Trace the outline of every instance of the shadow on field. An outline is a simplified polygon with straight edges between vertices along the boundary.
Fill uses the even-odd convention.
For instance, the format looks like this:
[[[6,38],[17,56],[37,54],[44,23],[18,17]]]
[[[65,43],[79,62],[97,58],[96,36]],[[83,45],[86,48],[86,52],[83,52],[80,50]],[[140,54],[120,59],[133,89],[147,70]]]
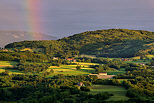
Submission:
[[[81,70],[79,71],[91,73],[95,71],[93,70],[83,69],[79,69]]]
[[[8,61],[5,63],[9,63],[10,65],[14,65],[18,63],[19,62],[12,61]]]

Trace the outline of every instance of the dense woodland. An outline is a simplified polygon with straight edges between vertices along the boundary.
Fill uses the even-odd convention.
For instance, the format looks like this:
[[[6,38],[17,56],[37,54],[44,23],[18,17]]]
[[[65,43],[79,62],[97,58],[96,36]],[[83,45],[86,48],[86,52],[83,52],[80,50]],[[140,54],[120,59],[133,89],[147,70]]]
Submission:
[[[0,74],[0,103],[8,102],[9,103],[154,103],[154,68],[151,66],[154,66],[154,58],[149,58],[145,55],[149,54],[154,55],[154,32],[151,32],[139,30],[113,29],[108,30],[88,31],[80,34],[76,34],[72,36],[65,38],[60,39],[56,41],[25,41],[13,43],[6,45],[7,51],[0,50],[0,61],[14,61],[18,63],[11,67],[5,67],[5,71]],[[94,68],[95,71],[92,73],[98,73],[108,71],[120,71],[122,67],[126,73],[116,75],[111,79],[100,79],[95,75],[87,76],[89,75],[80,75],[74,76],[59,74],[49,78],[47,75],[54,74],[54,70],[46,71],[50,66],[71,65],[77,65],[76,70],[81,69],[81,66],[77,63],[73,63],[65,59],[68,58],[75,58],[77,62],[93,63],[97,63],[97,65],[90,65],[89,68]],[[106,92],[102,92],[95,94],[91,94],[89,87],[93,84],[108,85],[112,85],[121,86],[125,87],[127,91],[126,96],[130,98],[129,100],[125,101],[105,101],[109,98],[113,96],[113,94]],[[140,60],[149,61],[144,65],[139,64],[135,63],[127,63],[121,60],[121,58],[126,57],[132,57],[134,56],[140,56]],[[92,54],[97,56],[97,58],[80,57],[81,54]],[[24,74],[9,74],[9,69],[14,70],[19,70]],[[21,51],[25,48],[29,48],[33,49],[40,48],[36,51]],[[80,87],[75,84],[82,82],[85,86]],[[109,57],[122,57],[115,59],[109,59]],[[137,59],[128,58],[132,61],[137,61]],[[58,59],[53,59],[53,57],[58,57]],[[27,72],[34,73],[32,74],[27,74]],[[43,74],[38,75],[39,71]],[[108,57],[105,59],[99,57]]]

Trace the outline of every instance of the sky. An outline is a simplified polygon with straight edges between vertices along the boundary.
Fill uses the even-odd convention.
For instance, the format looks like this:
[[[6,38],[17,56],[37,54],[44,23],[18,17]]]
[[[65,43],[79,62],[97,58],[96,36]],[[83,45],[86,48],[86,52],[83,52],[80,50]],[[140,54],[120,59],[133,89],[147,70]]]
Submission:
[[[154,0],[1,0],[0,3],[0,30],[11,30],[30,31],[44,33],[48,35],[51,35],[60,38],[69,36],[74,34],[79,33],[86,31],[115,28],[132,29],[139,30],[143,30],[154,31]]]

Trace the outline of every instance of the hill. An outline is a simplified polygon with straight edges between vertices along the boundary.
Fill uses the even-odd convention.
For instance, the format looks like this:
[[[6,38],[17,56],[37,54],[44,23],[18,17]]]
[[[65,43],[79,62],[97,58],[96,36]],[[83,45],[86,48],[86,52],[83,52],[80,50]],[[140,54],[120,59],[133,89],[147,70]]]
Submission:
[[[0,47],[4,47],[5,45],[9,43],[22,41],[25,40],[55,40],[58,38],[51,36],[50,36],[40,33],[30,32],[22,31],[8,30],[0,30]]]
[[[74,36],[65,37],[61,39],[57,40],[43,41],[25,41],[13,43],[7,45],[4,47],[9,48],[21,47],[23,46],[33,48],[42,48],[44,49],[44,53],[49,54],[56,56],[63,57],[68,57],[73,55],[86,54],[95,55],[103,57],[130,57],[144,55],[150,54],[154,55],[154,32],[147,31],[141,30],[137,30],[117,29],[108,29],[106,30],[88,31],[83,33],[72,35]]]

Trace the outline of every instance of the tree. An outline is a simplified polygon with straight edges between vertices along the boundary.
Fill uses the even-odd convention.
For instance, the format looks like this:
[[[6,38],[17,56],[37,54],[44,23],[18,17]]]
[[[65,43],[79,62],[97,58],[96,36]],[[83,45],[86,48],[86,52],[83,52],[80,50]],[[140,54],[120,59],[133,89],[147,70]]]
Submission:
[[[71,98],[65,98],[63,102],[64,103],[75,103],[75,100]]]
[[[81,64],[79,67],[77,64],[76,69],[79,70],[81,69]]]
[[[85,86],[81,86],[80,90],[83,91],[90,91],[90,88]]]
[[[140,55],[140,59],[143,60],[144,58],[143,54],[141,57]]]
[[[9,71],[7,70],[4,71],[6,72],[2,72],[2,75],[9,75]]]

